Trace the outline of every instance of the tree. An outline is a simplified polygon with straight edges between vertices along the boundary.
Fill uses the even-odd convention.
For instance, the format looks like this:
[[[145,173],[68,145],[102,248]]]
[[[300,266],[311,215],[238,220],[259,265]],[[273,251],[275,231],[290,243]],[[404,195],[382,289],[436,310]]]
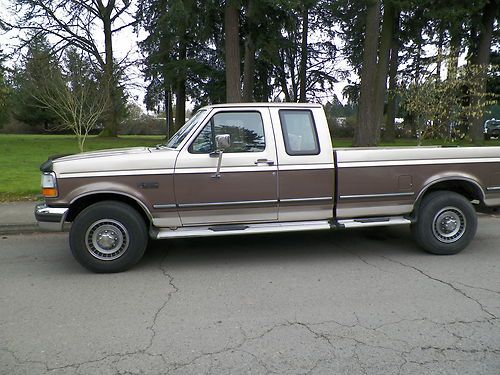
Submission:
[[[258,22],[256,18],[256,0],[248,0],[248,4],[246,10],[246,30],[244,39],[244,47],[245,45],[244,54],[243,89],[242,98],[243,102],[252,102],[254,95],[255,69],[256,48],[255,41],[257,32]]]
[[[204,1],[198,0],[140,0],[138,18],[141,24],[148,33],[146,39],[139,44],[144,55],[145,77],[148,82],[146,104],[149,109],[163,109],[172,107],[171,97],[175,94],[175,129],[184,124],[185,112],[185,103],[188,97],[198,106],[214,102],[225,102],[223,51],[223,35],[220,31],[223,24],[223,13],[220,8],[217,0]]]
[[[21,30],[27,30],[33,35],[50,35],[57,41],[53,47],[55,51],[63,50],[68,46],[72,46],[92,57],[92,61],[100,70],[102,78],[102,84],[107,97],[107,107],[104,115],[105,127],[104,136],[117,136],[120,109],[123,105],[120,98],[118,66],[120,62],[115,62],[113,50],[113,36],[122,30],[136,24],[135,19],[129,19],[132,15],[132,0],[109,0],[106,4],[101,0],[90,1],[80,0],[59,0],[55,1],[37,0],[14,0],[18,7],[17,20],[14,26]],[[104,51],[101,50],[99,41],[100,37],[104,42]]]
[[[300,1],[286,1],[275,4],[273,3],[263,16],[260,24],[262,32],[257,45],[259,60],[268,63],[269,87],[273,89],[271,100],[283,100],[293,102],[323,99],[326,93],[332,90],[333,85],[341,73],[335,65],[338,51],[331,37],[323,32],[331,27],[331,19],[327,13],[327,1],[308,0]],[[314,39],[310,37],[311,33],[315,35]],[[273,14],[272,18],[267,14]]]
[[[59,128],[71,130],[76,136],[79,149],[83,153],[85,140],[90,132],[99,122],[101,117],[107,108],[108,93],[102,86],[102,81],[96,80],[91,62],[87,60],[74,49],[69,49],[65,56],[65,73],[55,69],[47,72],[51,75],[40,81],[31,94],[41,107],[53,112],[59,121]]]
[[[240,33],[239,26],[240,8],[238,4],[238,0],[226,0],[224,15],[224,19],[225,51],[226,79],[226,99],[228,103],[241,102],[241,77],[240,66],[241,62],[240,49]]]
[[[366,17],[366,26],[363,47],[363,59],[361,71],[361,78],[360,91],[357,120],[357,125],[353,144],[356,146],[375,146],[377,143],[377,129],[376,116],[373,103],[376,93],[377,83],[376,79],[377,75],[377,61],[379,28],[380,24],[381,6],[380,0],[371,1],[367,6]]]
[[[389,71],[389,85],[388,89],[387,112],[385,127],[384,140],[388,142],[393,142],[395,139],[395,119],[397,111],[397,76],[399,63],[399,59],[398,55],[399,51],[399,42],[396,36],[394,34],[391,43]]]
[[[6,79],[6,70],[3,65],[4,65],[4,56],[0,53],[0,129],[6,123],[10,115],[10,100],[9,100],[11,93],[11,88],[9,84]]]
[[[421,81],[412,83],[406,88],[402,90],[403,102],[403,108],[417,120],[420,139],[429,138],[443,139],[447,141],[466,138],[469,119],[483,113],[486,107],[495,102],[488,99],[489,95],[483,92],[483,85],[481,78],[484,74],[484,67],[470,64],[459,67],[456,74],[448,79],[442,80],[431,71],[422,76]],[[476,97],[482,100],[471,101],[470,97]]]
[[[376,143],[378,144],[380,133],[379,133],[383,118],[384,107],[387,91],[387,77],[388,77],[391,48],[397,41],[394,40],[398,30],[399,20],[399,11],[391,0],[383,0],[384,8],[382,27],[380,38],[380,44],[379,48],[376,74],[375,81],[375,95],[373,99],[374,121]],[[392,64],[397,65],[397,48],[391,51],[395,54]],[[396,65],[393,69],[398,70]]]
[[[474,105],[481,108],[484,107],[483,101],[485,97],[487,76],[486,71],[487,67],[490,62],[491,48],[494,27],[494,23],[499,11],[498,0],[488,0],[484,6],[481,19],[481,30],[477,45],[477,50],[473,58],[472,63],[480,67],[481,74],[478,78],[479,82],[478,92],[472,98]],[[472,139],[475,144],[482,144],[484,140],[483,135],[483,125],[482,127],[483,112],[479,113],[476,113],[473,117],[471,133]]]
[[[51,52],[51,47],[48,43],[45,37],[39,35],[30,39],[26,53],[22,58],[21,65],[14,68],[12,79],[12,90],[10,104],[13,116],[18,120],[32,126],[42,125],[45,130],[48,130],[56,124],[58,119],[54,112],[44,107],[32,94],[39,86],[43,85],[47,78],[56,75],[61,74],[58,62]]]

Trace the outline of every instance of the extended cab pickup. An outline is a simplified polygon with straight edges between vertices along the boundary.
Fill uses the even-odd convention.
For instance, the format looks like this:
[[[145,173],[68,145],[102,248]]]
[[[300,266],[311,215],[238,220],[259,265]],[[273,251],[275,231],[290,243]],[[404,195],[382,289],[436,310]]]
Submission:
[[[60,230],[71,222],[69,237],[72,253],[82,265],[95,272],[117,272],[129,268],[141,259],[150,237],[154,239],[314,230],[408,224],[418,244],[426,250],[436,254],[454,254],[466,247],[475,235],[477,224],[476,211],[492,212],[500,207],[500,147],[468,148],[415,147],[397,148],[333,149],[330,133],[322,106],[313,104],[255,104],[214,105],[200,109],[166,144],[150,147],[91,152],[49,159],[41,166],[44,203],[36,207],[35,214],[41,228]]]

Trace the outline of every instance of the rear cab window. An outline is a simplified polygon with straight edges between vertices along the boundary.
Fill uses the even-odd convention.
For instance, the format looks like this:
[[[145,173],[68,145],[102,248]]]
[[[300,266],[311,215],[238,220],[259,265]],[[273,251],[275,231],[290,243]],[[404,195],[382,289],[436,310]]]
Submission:
[[[284,141],[286,153],[291,156],[296,155],[318,155],[320,152],[320,148],[315,124],[312,112],[310,110],[292,109],[280,109],[279,114]]]

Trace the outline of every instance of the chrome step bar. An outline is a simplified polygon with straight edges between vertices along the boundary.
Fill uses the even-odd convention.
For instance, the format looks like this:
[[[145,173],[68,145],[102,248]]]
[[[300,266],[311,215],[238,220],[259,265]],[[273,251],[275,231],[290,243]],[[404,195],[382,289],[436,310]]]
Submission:
[[[151,238],[156,239],[181,238],[198,237],[236,235],[276,233],[302,231],[325,230],[332,229],[355,228],[411,224],[411,220],[401,216],[389,217],[365,218],[339,220],[332,224],[329,220],[313,221],[261,223],[241,225],[225,225],[197,226],[173,228],[152,228],[150,231]]]
[[[341,220],[337,220],[335,227],[340,228],[355,228],[372,227],[381,226],[402,225],[406,225],[411,224],[411,220],[402,216],[397,216],[393,217],[388,217],[366,218],[349,219]]]
[[[218,230],[217,226],[204,226],[182,227],[176,229],[164,228],[155,228],[150,231],[151,238],[158,239],[195,237],[237,235],[255,234],[276,233],[300,231],[323,230],[331,229],[330,221],[324,220],[322,221],[310,221],[277,223],[268,223],[248,224],[244,226],[240,226],[233,230],[226,224],[224,230]]]

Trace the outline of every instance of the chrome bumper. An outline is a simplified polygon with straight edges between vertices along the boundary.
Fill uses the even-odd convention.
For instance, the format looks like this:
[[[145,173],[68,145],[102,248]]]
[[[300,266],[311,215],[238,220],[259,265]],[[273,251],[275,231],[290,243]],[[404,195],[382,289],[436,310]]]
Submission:
[[[42,229],[52,231],[62,231],[64,224],[66,216],[70,208],[54,207],[49,207],[45,204],[38,204],[35,208],[34,214],[39,227]]]

